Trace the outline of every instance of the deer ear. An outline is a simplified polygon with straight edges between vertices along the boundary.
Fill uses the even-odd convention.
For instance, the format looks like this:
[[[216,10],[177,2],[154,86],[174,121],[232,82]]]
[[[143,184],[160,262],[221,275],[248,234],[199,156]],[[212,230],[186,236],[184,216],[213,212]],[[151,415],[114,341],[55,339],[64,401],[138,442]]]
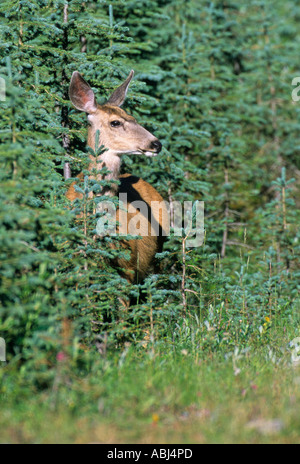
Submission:
[[[78,110],[83,111],[90,114],[94,113],[97,109],[97,104],[94,92],[80,74],[78,71],[73,73],[69,89],[69,93],[70,99],[73,104]]]
[[[115,106],[122,106],[126,98],[128,90],[130,83],[133,78],[134,74],[134,71],[132,70],[129,75],[125,82],[118,88],[115,90],[107,102],[108,103]]]

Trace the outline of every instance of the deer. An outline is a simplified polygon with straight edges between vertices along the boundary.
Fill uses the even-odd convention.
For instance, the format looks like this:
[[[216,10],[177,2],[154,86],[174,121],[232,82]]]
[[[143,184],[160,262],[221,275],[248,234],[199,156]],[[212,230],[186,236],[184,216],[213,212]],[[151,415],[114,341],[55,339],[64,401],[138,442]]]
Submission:
[[[101,194],[110,197],[125,194],[127,202],[124,208],[118,208],[116,217],[120,233],[125,236],[129,234],[129,224],[138,217],[140,222],[140,237],[136,239],[124,240],[122,246],[130,250],[130,259],[117,259],[115,263],[119,270],[130,283],[141,283],[155,268],[155,254],[162,252],[165,239],[169,231],[169,216],[167,207],[162,197],[155,188],[142,179],[131,174],[120,175],[122,155],[140,155],[148,157],[158,156],[162,149],[162,144],[156,137],[139,124],[134,117],[130,115],[121,108],[125,101],[129,87],[134,75],[133,69],[127,78],[112,94],[104,104],[98,104],[93,90],[78,71],[73,72],[69,89],[69,97],[74,107],[78,110],[87,114],[88,124],[88,146],[95,151],[96,147],[96,134],[100,138],[99,143],[107,150],[96,159],[93,155],[89,154],[90,162],[88,169],[92,173],[90,178],[95,178],[95,172],[101,171],[96,179],[112,181],[109,187],[104,188]],[[67,192],[66,197],[72,202],[77,198],[82,198],[82,194],[77,192],[75,188],[76,182],[73,182]],[[141,214],[140,208],[135,206],[137,202],[145,205],[148,212]],[[103,175],[103,167],[108,174]],[[83,177],[82,173],[79,177]]]

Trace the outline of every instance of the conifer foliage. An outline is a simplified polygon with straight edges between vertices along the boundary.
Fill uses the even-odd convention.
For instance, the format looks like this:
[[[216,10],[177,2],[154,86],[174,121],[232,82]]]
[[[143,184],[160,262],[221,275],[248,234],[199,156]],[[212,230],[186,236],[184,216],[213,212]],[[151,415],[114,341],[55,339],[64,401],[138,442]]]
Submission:
[[[0,334],[7,342],[8,361],[28,365],[42,383],[51,377],[58,354],[64,352],[77,367],[89,369],[90,356],[102,356],[105,349],[113,350],[127,340],[142,347],[146,328],[153,346],[166,337],[179,342],[183,329],[196,324],[198,337],[208,345],[233,347],[237,333],[245,335],[245,346],[266,316],[287,317],[287,311],[295,312],[299,290],[299,147],[296,142],[299,106],[291,100],[291,81],[296,72],[298,32],[295,16],[283,1],[237,3],[233,1],[129,0],[94,1],[80,0],[2,0],[0,7],[0,75],[6,82],[6,99],[0,102],[0,256]],[[150,276],[140,285],[130,286],[110,263],[114,253],[110,245],[112,239],[93,240],[96,217],[89,193],[103,187],[87,177],[89,151],[86,147],[87,119],[72,107],[67,93],[73,71],[78,70],[95,90],[99,101],[104,101],[132,70],[137,71],[124,108],[163,142],[163,152],[156,158],[125,157],[122,170],[142,177],[155,187],[171,205],[175,201],[205,201],[205,241],[201,248],[186,250],[184,237],[171,236],[159,257],[160,273]],[[85,174],[83,181],[75,180],[84,197],[71,206],[65,197],[65,191],[80,171]],[[131,310],[120,317],[120,298],[131,298]],[[185,332],[187,344],[192,332]]]

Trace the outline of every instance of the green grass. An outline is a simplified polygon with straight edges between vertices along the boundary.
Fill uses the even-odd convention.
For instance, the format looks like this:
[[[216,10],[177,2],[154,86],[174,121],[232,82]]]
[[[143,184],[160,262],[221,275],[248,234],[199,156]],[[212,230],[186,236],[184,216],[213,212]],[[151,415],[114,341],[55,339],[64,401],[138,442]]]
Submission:
[[[233,350],[200,348],[196,354],[195,344],[185,341],[185,349],[171,344],[165,339],[145,349],[127,344],[121,355],[109,355],[94,362],[88,374],[73,368],[72,360],[66,358],[55,366],[52,371],[53,377],[47,388],[42,389],[40,384],[30,379],[25,370],[19,371],[11,366],[1,367],[1,402],[0,435],[2,443],[148,443],[152,444],[193,443],[300,443],[300,366],[292,362],[289,342],[299,334],[297,327],[290,326],[271,328],[264,334],[260,334],[260,345],[255,345],[253,338],[247,348],[237,348]],[[198,327],[190,327],[190,331],[197,333]]]

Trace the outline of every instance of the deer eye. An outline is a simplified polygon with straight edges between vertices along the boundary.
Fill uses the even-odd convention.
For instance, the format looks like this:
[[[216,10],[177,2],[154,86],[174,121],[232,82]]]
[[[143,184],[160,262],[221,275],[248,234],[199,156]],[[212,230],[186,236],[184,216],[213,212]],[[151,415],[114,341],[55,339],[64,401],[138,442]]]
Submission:
[[[113,128],[121,126],[121,122],[117,120],[110,122],[111,127],[115,127]]]

